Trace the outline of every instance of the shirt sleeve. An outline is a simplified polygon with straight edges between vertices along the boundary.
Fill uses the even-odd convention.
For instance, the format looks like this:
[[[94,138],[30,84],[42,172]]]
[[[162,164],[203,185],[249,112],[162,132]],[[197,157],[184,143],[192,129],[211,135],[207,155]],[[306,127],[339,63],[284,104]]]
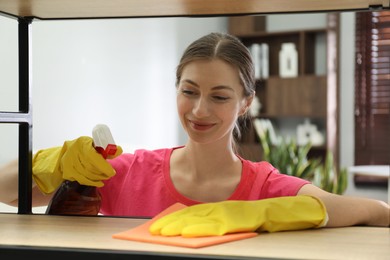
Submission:
[[[311,183],[310,181],[294,176],[289,175],[280,173],[275,167],[274,170],[269,173],[264,184],[263,188],[261,192],[262,193],[261,197],[268,198],[286,196],[295,196],[303,185]]]

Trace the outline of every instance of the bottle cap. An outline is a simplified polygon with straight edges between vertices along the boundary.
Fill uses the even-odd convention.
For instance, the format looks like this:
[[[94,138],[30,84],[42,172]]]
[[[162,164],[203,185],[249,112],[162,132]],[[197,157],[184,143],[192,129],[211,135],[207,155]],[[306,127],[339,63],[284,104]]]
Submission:
[[[97,151],[105,158],[106,158],[110,155],[114,155],[117,151],[117,147],[113,138],[110,130],[107,125],[103,124],[98,124],[93,128],[92,135],[94,142],[94,146]]]

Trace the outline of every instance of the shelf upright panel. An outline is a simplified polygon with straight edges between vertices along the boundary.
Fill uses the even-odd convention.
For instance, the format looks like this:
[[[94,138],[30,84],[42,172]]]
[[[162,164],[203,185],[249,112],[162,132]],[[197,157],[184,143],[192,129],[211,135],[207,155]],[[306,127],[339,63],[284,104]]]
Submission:
[[[32,102],[31,98],[32,86],[31,77],[32,73],[31,58],[32,51],[31,44],[31,26],[32,18],[18,18],[18,31],[19,77],[19,113],[23,115],[25,120],[20,120],[19,123],[19,170],[19,187],[18,214],[32,214],[32,133]]]
[[[31,95],[32,85],[31,77],[32,73],[31,58],[31,28],[32,18],[28,17],[17,17],[0,12],[0,15],[10,17],[18,20],[18,85],[19,83],[18,103],[19,107],[17,112],[0,111],[0,123],[19,124],[18,133],[18,170],[19,174],[18,183],[18,214],[32,214],[32,111],[32,104]]]

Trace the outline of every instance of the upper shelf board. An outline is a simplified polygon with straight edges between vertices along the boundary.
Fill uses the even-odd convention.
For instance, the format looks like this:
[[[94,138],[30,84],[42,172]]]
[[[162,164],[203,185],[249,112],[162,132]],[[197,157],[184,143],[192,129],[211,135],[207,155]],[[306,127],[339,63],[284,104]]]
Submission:
[[[380,9],[389,9],[390,5],[390,0],[271,0],[165,0],[0,0],[0,14],[7,15],[18,18],[27,17],[45,20],[46,19],[75,19],[98,18],[153,17],[204,16],[221,16],[280,13],[322,12],[341,11],[349,11]]]

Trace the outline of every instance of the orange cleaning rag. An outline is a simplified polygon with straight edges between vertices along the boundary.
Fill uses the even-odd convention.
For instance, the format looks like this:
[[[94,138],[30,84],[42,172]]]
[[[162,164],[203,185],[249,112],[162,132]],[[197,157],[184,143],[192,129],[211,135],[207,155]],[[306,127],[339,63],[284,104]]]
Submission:
[[[113,238],[118,239],[128,240],[151,243],[192,248],[200,248],[233,241],[249,238],[259,235],[255,232],[248,232],[228,234],[221,236],[211,236],[203,237],[187,238],[180,236],[166,237],[168,236],[153,235],[149,232],[149,228],[152,223],[161,217],[186,207],[184,204],[176,203],[160,213],[150,220],[141,225],[137,227],[123,232],[117,233],[112,235]]]

